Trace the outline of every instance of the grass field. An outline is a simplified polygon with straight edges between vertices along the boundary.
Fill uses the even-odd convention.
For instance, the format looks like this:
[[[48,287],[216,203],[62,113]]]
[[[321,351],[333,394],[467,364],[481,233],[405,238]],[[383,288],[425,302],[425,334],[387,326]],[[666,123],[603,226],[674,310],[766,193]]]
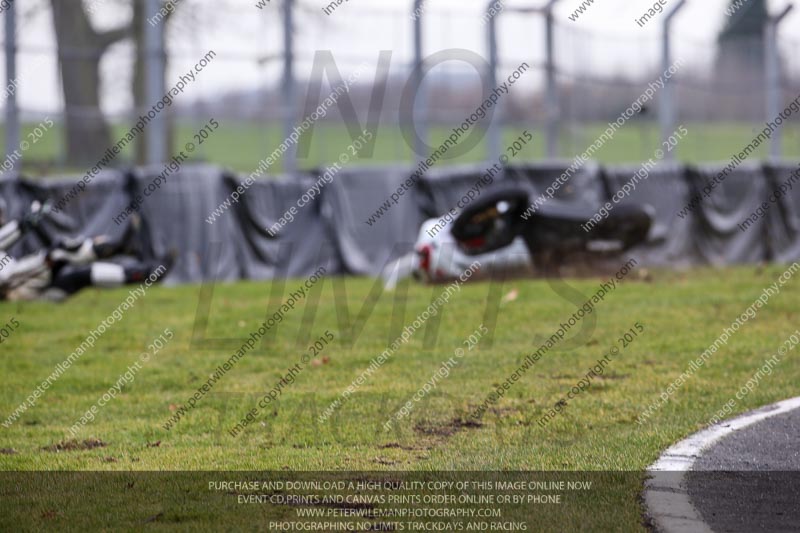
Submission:
[[[477,424],[466,417],[532,352],[533,338],[550,336],[576,307],[556,296],[546,281],[510,280],[499,293],[518,291],[518,298],[501,303],[490,343],[487,334],[409,415],[388,432],[382,426],[484,322],[489,283],[466,285],[443,310],[435,344],[432,331],[419,331],[325,423],[317,418],[369,365],[401,327],[413,320],[445,287],[407,286],[405,318],[395,311],[395,294],[381,294],[366,322],[356,320],[374,282],[366,279],[345,279],[346,293],[333,291],[331,281],[318,284],[310,294],[319,301],[314,323],[309,326],[305,302],[290,313],[269,341],[244,358],[169,432],[162,426],[269,313],[271,283],[238,283],[216,287],[205,338],[203,346],[191,345],[200,287],[153,288],[30,408],[9,428],[0,428],[0,470],[499,470],[642,471],[669,445],[704,426],[798,327],[797,281],[791,281],[641,427],[636,417],[784,271],[780,266],[634,274],[597,306],[591,340],[581,348],[547,353]],[[21,324],[0,347],[0,369],[5,381],[0,394],[0,417],[4,420],[127,295],[127,290],[103,291],[89,290],[62,305],[0,303],[0,324],[14,318]],[[70,449],[68,430],[167,327],[175,336],[78,435],[78,443],[102,441],[103,447],[55,452],[57,444]],[[735,413],[797,395],[800,359],[791,353],[762,385],[736,404]],[[228,432],[328,330],[336,339],[308,364],[244,433],[234,439]],[[638,321],[645,330],[613,359],[606,371],[544,428],[536,423]],[[617,496],[622,507],[614,517],[624,531],[641,529],[641,510],[636,498],[642,478],[635,476]],[[588,297],[594,293],[602,279],[569,280],[569,284]],[[300,282],[289,280],[286,294]]]
[[[250,172],[282,142],[284,136],[278,125],[256,125],[220,120],[220,128],[192,155],[197,159],[212,162],[239,172]],[[680,142],[676,152],[678,160],[690,163],[724,161],[742,150],[758,133],[757,125],[740,123],[695,123],[687,122],[688,136]],[[657,124],[633,121],[618,131],[611,141],[595,154],[598,161],[608,164],[641,162],[651,158],[659,145],[660,135]],[[61,173],[83,174],[89,169],[65,168],[61,159],[63,132],[57,125],[25,153],[24,170],[31,176],[50,176]],[[308,156],[299,160],[299,168],[312,168],[329,164],[337,159],[351,142],[343,126],[320,124],[314,134]],[[374,154],[370,158],[356,159],[352,164],[374,164],[413,160],[413,154],[397,127],[386,125],[379,128]],[[561,156],[569,160],[583,152],[598,138],[606,126],[599,124],[590,124],[561,132]],[[784,157],[800,159],[800,125],[784,126]],[[517,161],[535,161],[544,158],[544,137],[541,131],[531,127],[535,143],[526,147],[517,157]],[[196,125],[184,124],[175,129],[175,150],[180,151],[187,142],[197,142],[192,136],[207,122],[201,119]],[[477,146],[461,157],[450,160],[446,164],[478,162],[486,158],[485,137]],[[432,128],[431,143],[443,141],[449,133],[449,128]],[[507,128],[504,138],[508,144],[519,136],[523,128]],[[751,156],[753,160],[766,158],[768,148],[765,143]],[[120,125],[114,129],[116,138],[122,137],[126,129]],[[130,160],[130,149],[121,160]],[[281,171],[281,165],[275,165],[273,173]],[[23,130],[27,133],[32,129],[30,125]]]

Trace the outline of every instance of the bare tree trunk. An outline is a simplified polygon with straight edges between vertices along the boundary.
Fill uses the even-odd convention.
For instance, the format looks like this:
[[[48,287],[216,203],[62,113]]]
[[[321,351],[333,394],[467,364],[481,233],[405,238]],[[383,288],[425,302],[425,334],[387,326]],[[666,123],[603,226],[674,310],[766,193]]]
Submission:
[[[100,109],[100,93],[101,83],[99,66],[103,54],[110,45],[129,35],[129,27],[99,33],[94,30],[81,3],[67,0],[51,0],[55,32],[57,42],[66,116],[67,160],[70,164],[84,165],[93,163],[111,145],[110,130]]]

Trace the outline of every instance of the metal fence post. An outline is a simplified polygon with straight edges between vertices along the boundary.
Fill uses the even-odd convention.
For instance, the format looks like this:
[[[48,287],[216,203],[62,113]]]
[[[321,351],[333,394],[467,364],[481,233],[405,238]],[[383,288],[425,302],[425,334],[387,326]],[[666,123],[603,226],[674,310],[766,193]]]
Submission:
[[[488,28],[487,33],[489,60],[489,68],[488,77],[489,85],[488,89],[493,90],[497,85],[498,54],[497,31],[497,17],[492,13],[497,0],[490,0],[486,10],[487,24]],[[489,160],[495,160],[500,156],[502,131],[502,122],[505,117],[501,114],[495,113],[495,115],[489,123],[488,127],[487,156]]]
[[[552,159],[557,158],[559,154],[559,125],[561,117],[555,56],[555,42],[553,9],[558,0],[549,0],[544,7],[531,7],[507,6],[500,4],[499,11],[495,16],[491,16],[492,9],[498,5],[498,0],[490,0],[486,10],[489,18],[488,41],[489,45],[490,83],[497,85],[497,70],[500,65],[497,38],[496,16],[507,11],[526,14],[535,13],[543,14],[545,18],[545,51],[546,55],[545,64],[546,85],[545,98],[545,116],[546,157]],[[489,127],[489,158],[498,157],[501,150],[502,134],[502,127],[498,128],[493,121]]]
[[[777,36],[779,23],[790,13],[794,6],[790,3],[780,14],[768,17],[765,26],[765,67],[766,73],[765,77],[766,87],[765,95],[766,99],[766,122],[772,122],[779,113],[782,99],[781,80],[780,55]],[[770,144],[770,160],[779,160],[782,154],[782,128],[778,127],[771,137]]]
[[[145,72],[145,88],[146,100],[151,106],[163,98],[165,90],[164,71],[164,42],[162,29],[156,25],[148,24],[148,20],[156,17],[161,7],[161,2],[157,0],[145,0],[145,15],[142,20],[146,45]],[[146,150],[145,159],[147,164],[154,165],[163,164],[169,157],[166,151],[169,145],[166,118],[163,111],[152,119],[148,126],[146,138]]]
[[[296,118],[296,86],[294,74],[293,23],[294,0],[284,0],[283,9],[283,30],[284,34],[282,96],[284,110],[283,127],[284,139],[289,138],[294,131]],[[296,143],[290,143],[289,148],[284,155],[283,162],[283,172],[291,173],[297,171],[297,148]]]
[[[422,21],[425,0],[415,0],[413,5],[414,37],[414,86],[418,88],[418,92],[414,99],[413,114],[410,121],[416,130],[416,145],[414,149],[417,161],[424,159],[427,149],[428,133],[427,100],[422,78],[423,52],[423,30]],[[416,122],[415,117],[419,117],[419,123]]]
[[[546,136],[546,154],[549,159],[557,158],[559,154],[559,139],[560,105],[559,101],[556,66],[555,61],[555,46],[553,9],[558,0],[550,0],[544,8],[546,31],[545,36],[546,58],[545,64],[546,76],[546,103],[547,107],[546,114],[547,119]]]
[[[662,141],[667,141],[674,131],[675,115],[675,111],[673,99],[673,82],[671,77],[665,81],[660,100],[659,117]],[[685,6],[687,0],[680,0],[670,12],[665,16],[663,25],[662,66],[662,72],[666,72],[672,64],[671,33],[670,34],[672,20],[677,13]],[[665,155],[666,161],[674,161],[675,149]]]
[[[547,105],[547,159],[554,159],[558,157],[558,128],[561,117],[561,112],[558,94],[558,81],[556,73],[555,44],[555,20],[553,16],[553,8],[558,0],[550,0],[544,8],[545,36],[545,72],[547,76],[547,94],[545,98]]]
[[[17,74],[16,51],[16,10],[15,3],[11,2],[5,13],[5,55],[6,77],[6,90],[13,84],[16,88],[9,94],[5,104],[6,108],[5,125],[5,153],[7,158],[19,148],[20,134],[19,114],[17,100],[16,78]],[[13,158],[13,167],[16,171],[20,168],[21,161]]]

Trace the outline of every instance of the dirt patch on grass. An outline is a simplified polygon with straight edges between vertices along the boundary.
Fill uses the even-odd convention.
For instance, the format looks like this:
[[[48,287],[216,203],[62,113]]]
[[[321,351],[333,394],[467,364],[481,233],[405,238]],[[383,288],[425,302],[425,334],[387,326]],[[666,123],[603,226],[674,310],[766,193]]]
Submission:
[[[160,521],[163,517],[165,513],[162,512],[148,518],[143,522],[146,523],[151,523]]]
[[[602,381],[603,380],[611,381],[622,380],[626,379],[631,376],[628,374],[607,374],[601,375],[599,379]]]
[[[74,439],[68,441],[64,441],[48,446],[42,448],[42,450],[51,452],[72,451],[80,451],[91,450],[97,448],[102,448],[108,446],[108,444],[98,439],[88,439],[81,441]]]
[[[427,451],[433,448],[435,446],[430,443],[423,443],[408,445],[404,445],[395,442],[391,442],[377,447],[380,449],[398,449],[406,451]]]
[[[432,420],[418,421],[413,427],[413,438],[408,442],[403,443],[392,441],[377,445],[378,450],[398,450],[406,453],[398,453],[399,457],[379,455],[373,458],[371,462],[384,466],[396,467],[401,464],[430,459],[426,452],[445,444],[448,439],[463,429],[483,427],[482,422],[455,417],[448,420]]]
[[[0,455],[17,455],[19,452],[14,449],[10,448],[3,448],[1,449],[0,450]]]
[[[497,418],[503,418],[507,416],[519,414],[521,409],[518,407],[495,407],[490,407],[489,411]],[[471,427],[480,427],[484,424],[476,420],[477,426],[468,426]],[[531,403],[535,403],[535,401],[531,399]]]
[[[414,437],[413,442],[407,442],[402,444],[398,442],[390,442],[379,445],[377,449],[386,450],[395,449],[410,452],[408,457],[410,461],[417,460],[426,460],[430,457],[423,453],[445,444],[448,439],[463,430],[480,428],[485,425],[480,421],[470,418],[457,416],[450,419],[418,421],[413,427]],[[372,461],[387,466],[393,466],[403,461],[397,458],[388,459],[380,456]]]
[[[426,423],[418,422],[413,430],[419,434],[431,437],[447,438],[465,428],[478,428],[484,426],[481,422],[470,419],[455,418],[444,424]]]

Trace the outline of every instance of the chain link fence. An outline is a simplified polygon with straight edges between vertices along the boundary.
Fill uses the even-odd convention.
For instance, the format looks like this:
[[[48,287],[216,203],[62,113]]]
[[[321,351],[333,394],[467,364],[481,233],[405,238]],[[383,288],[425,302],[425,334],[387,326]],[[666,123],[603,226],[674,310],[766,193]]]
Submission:
[[[109,165],[154,163],[179,154],[190,141],[197,147],[188,157],[249,173],[348,77],[359,71],[358,80],[269,172],[316,168],[333,162],[364,128],[375,132],[375,138],[352,164],[409,163],[428,156],[421,143],[436,147],[473,114],[486,98],[524,65],[518,79],[474,125],[476,146],[444,164],[489,160],[528,130],[535,140],[514,155],[518,160],[573,159],[590,145],[664,74],[666,34],[670,36],[669,58],[681,66],[665,86],[660,88],[594,157],[606,163],[647,161],[674,129],[684,125],[689,133],[672,152],[682,161],[723,161],[749,143],[770,119],[800,94],[800,42],[784,23],[778,26],[773,54],[768,30],[746,39],[719,40],[716,30],[698,22],[698,6],[688,5],[673,17],[668,33],[663,30],[677,2],[641,24],[642,7],[618,0],[604,0],[573,21],[578,2],[453,2],[448,0],[326,3],[301,0],[198,1],[110,0],[35,0],[11,4],[4,12],[4,112],[5,170],[21,167],[29,175],[82,172],[120,138],[212,50],[214,61],[195,76],[139,138],[133,139]],[[800,122],[796,113],[785,122],[772,155],[800,157]],[[613,30],[593,18],[604,10],[619,13]],[[212,118],[220,128],[195,139]],[[756,153],[766,159],[770,149],[766,144]]]

